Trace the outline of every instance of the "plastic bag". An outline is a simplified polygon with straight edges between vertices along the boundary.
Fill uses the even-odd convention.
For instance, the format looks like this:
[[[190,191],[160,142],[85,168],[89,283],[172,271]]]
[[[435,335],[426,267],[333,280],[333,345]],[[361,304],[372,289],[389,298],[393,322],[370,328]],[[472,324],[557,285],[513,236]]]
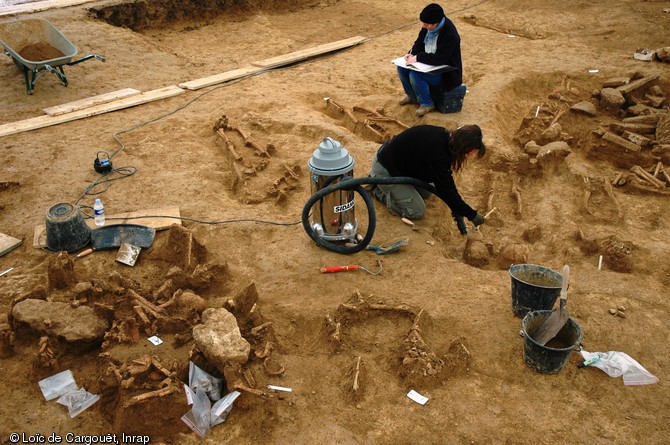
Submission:
[[[189,386],[184,388],[187,392],[187,399],[192,405],[192,409],[184,415],[181,419],[188,427],[203,439],[212,427],[224,422],[232,409],[233,403],[241,393],[234,391],[221,398],[222,379],[215,378],[195,365],[192,361],[189,365]],[[217,402],[212,406],[212,401]]]
[[[76,391],[77,389],[77,385],[75,381],[71,370],[67,370],[46,378],[38,382],[41,390],[44,396],[47,401],[55,399],[69,392]]]
[[[185,385],[185,391],[187,391],[187,399],[192,406],[191,410],[182,416],[181,420],[193,431],[203,439],[213,426],[223,423],[232,409],[233,403],[241,393],[237,391],[234,391],[221,398],[213,405],[205,389],[206,385],[201,383],[194,389]],[[193,368],[198,369],[194,364]]]
[[[100,395],[95,395],[90,393],[83,388],[66,393],[57,400],[57,403],[68,407],[70,416],[72,418],[76,417],[80,413],[94,404],[100,399]]]
[[[189,362],[189,387],[195,392],[198,388],[202,388],[211,401],[218,401],[221,397],[222,379],[216,378],[198,367],[193,362]]]
[[[642,365],[625,353],[616,351],[590,353],[590,352],[583,350],[579,353],[587,360],[597,356],[600,358],[589,365],[600,369],[607,373],[610,377],[618,377],[623,376],[624,384],[628,386],[653,384],[658,382],[658,378],[647,371]]]
[[[211,414],[210,427],[217,425],[224,422],[232,409],[233,403],[241,394],[241,393],[237,391],[233,391],[221,399],[212,406],[211,410]]]

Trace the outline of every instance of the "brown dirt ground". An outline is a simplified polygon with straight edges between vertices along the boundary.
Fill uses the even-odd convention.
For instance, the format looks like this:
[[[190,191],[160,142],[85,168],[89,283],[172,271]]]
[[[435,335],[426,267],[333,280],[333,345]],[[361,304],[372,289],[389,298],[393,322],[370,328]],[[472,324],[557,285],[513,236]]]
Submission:
[[[410,109],[397,106],[401,90],[390,60],[406,50],[419,30],[417,15],[425,2],[412,0],[325,0],[320,2],[278,1],[223,12],[219,17],[202,10],[203,20],[174,13],[194,10],[184,2],[166,2],[170,15],[159,9],[119,9],[136,31],[97,20],[91,10],[121,3],[100,2],[20,16],[50,19],[84,54],[103,54],[108,62],[89,61],[66,69],[70,85],[63,88],[51,74],[38,79],[34,96],[26,96],[22,76],[9,58],[0,59],[0,124],[42,115],[41,109],[125,88],[147,91],[235,69],[255,61],[358,35],[372,38],[353,48],[246,79],[83,120],[0,138],[0,232],[25,240],[23,245],[0,258],[0,270],[16,268],[0,279],[0,312],[9,314],[14,300],[37,295],[47,286],[48,267],[57,254],[32,247],[33,231],[53,204],[74,201],[97,176],[91,164],[98,150],[115,151],[117,131],[126,148],[114,157],[114,167],[137,167],[135,175],[112,183],[101,196],[109,214],[178,206],[183,217],[211,221],[254,219],[283,223],[235,222],[214,225],[185,220],[182,225],[206,250],[203,278],[184,281],[215,308],[241,296],[259,297],[254,315],[239,322],[256,353],[272,340],[271,364],[285,366],[283,377],[268,375],[254,353],[245,368],[265,396],[243,392],[225,424],[214,427],[207,438],[217,443],[634,443],[663,444],[670,438],[670,333],[668,319],[670,279],[668,194],[623,186],[610,193],[607,184],[633,164],[598,150],[593,131],[622,117],[603,109],[591,118],[568,111],[558,119],[572,153],[554,168],[523,167],[522,145],[535,125],[545,128],[562,108],[590,98],[606,79],[633,75],[660,75],[655,84],[670,96],[668,63],[636,61],[631,57],[638,47],[654,49],[668,45],[669,1],[472,1],[442,3],[461,33],[466,84],[469,89],[462,112],[453,115],[430,114],[419,121]],[[377,226],[373,243],[409,236],[409,245],[398,253],[381,257],[369,251],[346,257],[315,246],[297,222],[310,192],[306,162],[324,137],[338,139],[354,156],[356,177],[366,175],[379,140],[327,106],[326,97],[347,108],[366,107],[411,125],[422,122],[449,127],[475,122],[483,128],[490,153],[483,162],[472,162],[457,179],[462,195],[476,208],[499,208],[482,230],[492,254],[489,263],[475,268],[464,261],[465,240],[459,236],[444,204],[431,198],[422,231],[413,231],[377,204]],[[40,335],[16,325],[11,349],[6,325],[3,331],[0,443],[8,443],[9,432],[75,434],[133,433],[150,435],[152,442],[193,443],[200,440],[178,420],[187,410],[182,392],[123,409],[130,397],[157,388],[158,370],[139,375],[135,383],[121,389],[112,372],[150,353],[183,379],[193,345],[188,333],[198,314],[191,312],[179,322],[153,326],[166,343],[154,348],[141,330],[138,343],[108,343],[87,348],[50,338],[48,349],[40,351]],[[526,255],[525,261],[558,270],[570,264],[569,314],[582,327],[586,351],[625,351],[661,380],[655,385],[628,387],[595,368],[578,369],[578,353],[557,375],[535,373],[524,362],[519,318],[512,313],[510,276],[501,252],[510,245]],[[129,288],[159,303],[168,268],[180,264],[169,248],[169,231],[161,231],[133,269],[114,261],[115,251],[99,251],[73,264],[76,281],[95,283],[94,290],[76,293],[73,287],[41,293],[46,299],[115,308],[110,317],[130,319]],[[38,379],[71,368],[78,383],[104,399],[72,420],[61,405],[42,399]],[[260,145],[275,147],[268,159],[237,141],[243,162],[235,162],[213,128],[222,114]],[[414,315],[422,309],[423,361],[407,361]],[[376,277],[361,271],[322,275],[319,267],[337,264],[373,265],[381,258],[384,272]],[[411,311],[348,310],[339,305],[359,296],[368,303],[407,304]],[[332,339],[326,316],[343,322],[340,342]],[[411,388],[431,399],[422,407],[405,397]],[[292,394],[266,394],[267,383],[293,388]],[[353,370],[360,357],[359,391],[352,392]],[[250,327],[270,321],[272,326],[253,338]],[[359,205],[356,215],[363,230],[368,223],[365,209]],[[515,185],[521,194],[522,213],[510,192]],[[609,308],[625,307],[625,318],[610,315]],[[92,206],[94,196],[86,195],[78,203]]]

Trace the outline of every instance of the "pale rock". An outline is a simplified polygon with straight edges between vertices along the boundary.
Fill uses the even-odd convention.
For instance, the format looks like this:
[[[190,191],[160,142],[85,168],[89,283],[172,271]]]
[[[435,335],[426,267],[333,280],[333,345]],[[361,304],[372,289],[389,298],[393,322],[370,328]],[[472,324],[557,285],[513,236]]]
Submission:
[[[226,309],[208,308],[202,314],[202,324],[193,327],[193,338],[197,347],[210,362],[222,372],[230,362],[242,364],[247,362],[250,352],[250,345],[241,335],[235,316]]]
[[[33,299],[27,299],[16,304],[12,310],[12,315],[16,321],[24,323],[42,334],[55,336],[63,339],[68,342],[82,341],[86,342],[102,340],[109,325],[108,321],[99,317],[92,308],[85,306],[73,307],[67,303],[55,302]]]
[[[569,145],[565,142],[561,141],[556,141],[542,146],[537,155],[537,163],[543,168],[555,166],[564,160],[571,152]]]

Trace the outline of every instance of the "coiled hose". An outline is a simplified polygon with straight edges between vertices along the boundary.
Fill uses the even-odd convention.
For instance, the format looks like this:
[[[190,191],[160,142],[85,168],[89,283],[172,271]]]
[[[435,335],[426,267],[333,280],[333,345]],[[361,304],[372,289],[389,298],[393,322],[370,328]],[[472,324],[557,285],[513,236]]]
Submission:
[[[302,225],[309,236],[318,245],[334,252],[345,254],[351,254],[359,252],[367,247],[372,239],[376,225],[376,214],[373,199],[363,185],[382,185],[407,184],[424,189],[434,194],[438,193],[437,189],[432,185],[412,177],[373,177],[353,178],[346,176],[333,176],[329,182],[342,178],[340,182],[328,185],[312,195],[305,204],[302,213]],[[314,205],[328,195],[338,190],[352,190],[361,196],[366,205],[369,217],[367,232],[361,241],[354,245],[343,245],[331,242],[321,237],[314,231],[309,222],[309,216]],[[465,235],[467,231],[464,218],[452,213],[457,223],[460,233]]]

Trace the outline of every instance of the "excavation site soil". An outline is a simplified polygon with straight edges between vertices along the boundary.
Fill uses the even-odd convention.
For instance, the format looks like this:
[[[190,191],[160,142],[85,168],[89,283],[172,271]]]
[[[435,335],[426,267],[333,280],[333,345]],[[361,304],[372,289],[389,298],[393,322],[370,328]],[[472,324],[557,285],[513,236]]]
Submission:
[[[667,443],[670,432],[670,124],[669,1],[441,1],[460,34],[467,91],[461,112],[417,117],[413,106],[401,106],[402,90],[392,60],[406,53],[420,30],[419,13],[427,3],[414,0],[165,1],[100,1],[0,16],[0,26],[13,20],[46,19],[78,48],[76,57],[101,56],[64,68],[66,87],[55,72],[43,71],[28,95],[22,66],[9,57],[0,58],[0,130],[16,129],[0,136],[0,241],[10,240],[0,259],[0,281],[0,443],[27,443],[57,435],[69,443],[116,434],[118,442],[147,439],[152,443],[308,444]],[[418,123],[455,128],[468,123],[481,126],[488,152],[483,159],[471,159],[455,179],[462,197],[482,214],[493,210],[477,237],[461,235],[446,204],[432,196],[427,201],[427,215],[412,227],[373,199],[374,214],[356,191],[353,209],[360,236],[374,228],[370,249],[347,255],[317,245],[303,227],[303,208],[314,192],[308,161],[327,137],[342,145],[354,161],[352,177],[366,177],[380,143]],[[44,233],[58,225],[46,215],[54,208],[80,210],[84,221],[92,221],[94,198],[102,198],[108,225],[123,222],[156,228],[132,267],[117,260],[119,244],[76,258],[88,242],[62,253],[50,247]],[[516,264],[559,274],[569,265],[567,334],[524,354],[530,340],[517,309],[511,270]],[[21,125],[58,108],[129,89],[139,97],[148,92],[177,90],[177,95],[24,131]],[[593,365],[582,367],[582,351],[625,353],[659,381],[636,386]],[[69,370],[80,393],[99,398],[79,412],[43,394],[39,381]],[[352,45],[196,88],[183,87],[265,61],[358,37]],[[227,415],[217,410],[212,419],[224,420],[198,435],[184,422],[229,393],[237,395]],[[191,389],[193,369],[222,384],[217,395]],[[556,351],[568,361],[549,369],[535,369],[526,362]],[[552,284],[530,283],[537,295],[560,290],[561,278]],[[337,273],[321,273],[327,266],[361,266]]]

